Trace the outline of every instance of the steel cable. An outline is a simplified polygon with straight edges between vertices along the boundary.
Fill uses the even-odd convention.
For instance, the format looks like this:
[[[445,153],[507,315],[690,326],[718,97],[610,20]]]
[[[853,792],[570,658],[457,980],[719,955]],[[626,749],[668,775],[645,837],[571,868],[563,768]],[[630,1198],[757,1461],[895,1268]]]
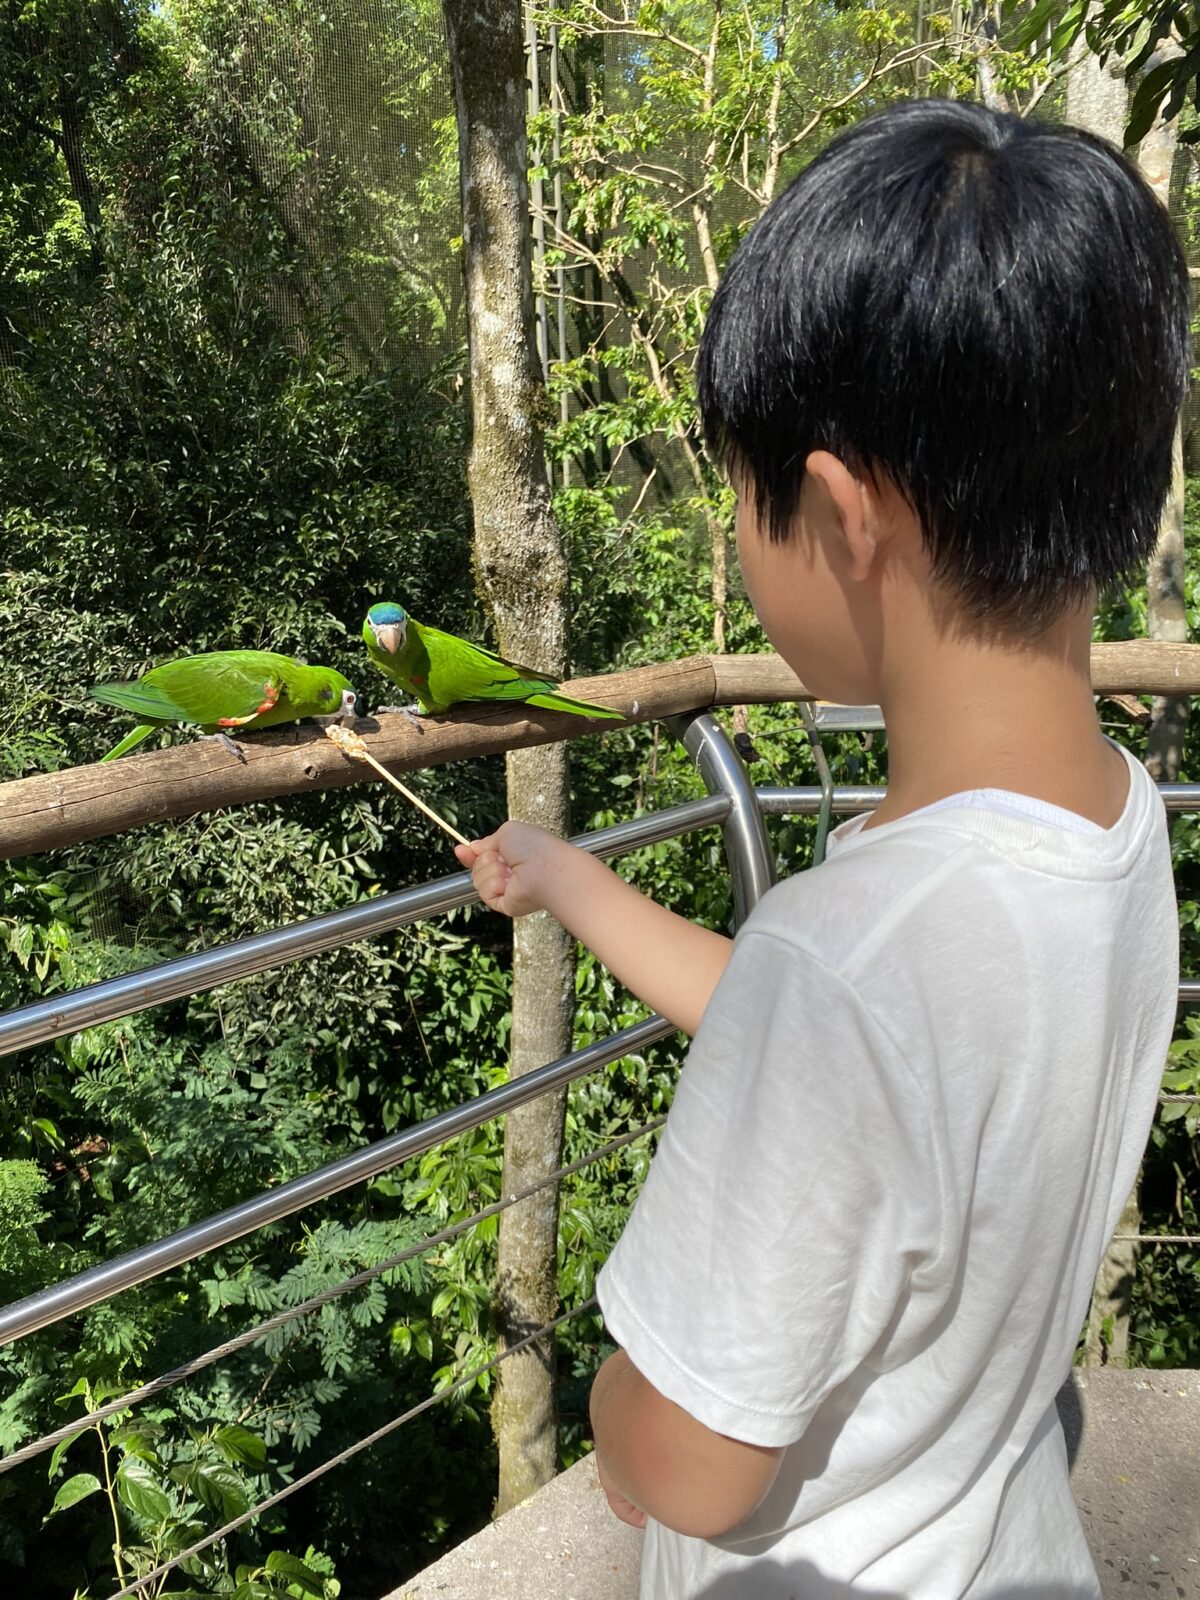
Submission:
[[[110,1416],[136,1405],[288,1324],[436,1246],[453,1239],[477,1223],[495,1215],[662,1126],[666,1117],[660,1117],[616,1138],[602,1148],[550,1173],[531,1185],[422,1240],[378,1264],[360,1272],[216,1346],[80,1418],[0,1458],[0,1473],[9,1471]]]
[[[524,1348],[551,1333],[568,1321],[597,1305],[597,1297],[593,1296],[525,1337],[404,1413],[262,1501],[202,1540],[182,1551],[110,1596],[107,1600],[125,1600],[232,1532],[264,1511],[273,1507],[419,1415],[452,1395]]]

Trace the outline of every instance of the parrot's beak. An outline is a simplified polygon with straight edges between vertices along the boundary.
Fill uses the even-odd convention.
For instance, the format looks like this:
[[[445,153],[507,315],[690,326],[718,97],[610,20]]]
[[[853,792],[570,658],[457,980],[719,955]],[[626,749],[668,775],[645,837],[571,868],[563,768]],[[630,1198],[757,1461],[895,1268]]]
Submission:
[[[390,654],[394,654],[402,647],[404,640],[404,629],[398,624],[372,624],[376,640],[379,646]]]

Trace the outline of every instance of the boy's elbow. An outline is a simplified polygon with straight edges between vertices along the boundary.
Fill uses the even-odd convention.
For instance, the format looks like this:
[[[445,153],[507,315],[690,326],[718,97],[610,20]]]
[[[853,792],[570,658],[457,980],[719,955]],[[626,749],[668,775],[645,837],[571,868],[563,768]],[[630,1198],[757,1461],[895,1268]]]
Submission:
[[[774,1482],[783,1452],[762,1450],[752,1462],[742,1456],[733,1470],[714,1471],[701,1482],[690,1471],[679,1485],[660,1483],[650,1498],[654,1503],[644,1508],[658,1522],[680,1535],[707,1540],[717,1539],[739,1527],[758,1509]]]
[[[591,1411],[597,1451],[623,1496],[663,1526],[691,1538],[716,1539],[738,1527],[757,1509],[775,1482],[784,1449],[746,1443],[712,1430],[660,1393],[638,1370],[624,1351],[619,1351],[603,1366],[593,1389]]]

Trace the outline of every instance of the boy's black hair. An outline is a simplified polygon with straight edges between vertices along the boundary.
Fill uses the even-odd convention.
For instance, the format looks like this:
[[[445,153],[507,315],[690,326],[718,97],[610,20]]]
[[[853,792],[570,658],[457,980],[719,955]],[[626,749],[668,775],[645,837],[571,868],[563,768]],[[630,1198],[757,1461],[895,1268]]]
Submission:
[[[797,507],[807,453],[827,449],[858,471],[886,475],[906,495],[920,520],[935,571],[969,615],[1033,631],[1088,592],[1128,575],[1151,551],[1170,478],[1173,429],[1186,383],[1189,311],[1186,263],[1166,212],[1133,168],[1111,145],[1078,130],[1028,122],[969,103],[921,99],[890,108],[841,133],[773,203],[739,246],[712,302],[699,356],[699,396],[706,437],[723,464],[748,475],[772,539],[784,539]]]

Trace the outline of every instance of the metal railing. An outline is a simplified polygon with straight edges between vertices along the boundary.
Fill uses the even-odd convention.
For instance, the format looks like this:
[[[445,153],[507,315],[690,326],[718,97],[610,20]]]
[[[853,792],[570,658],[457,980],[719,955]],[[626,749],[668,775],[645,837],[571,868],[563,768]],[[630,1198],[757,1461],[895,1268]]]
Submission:
[[[316,1170],[0,1309],[0,1346],[21,1339],[415,1157],[538,1097],[653,1045],[676,1031],[670,1021],[657,1014]],[[56,996],[0,1016],[0,1055],[6,1055],[472,903],[476,898],[469,874],[457,873],[427,884],[368,900],[332,913]],[[738,925],[774,880],[764,816],[862,814],[879,804],[883,789],[834,785],[823,762],[821,786],[754,788],[730,740],[709,712],[671,719],[671,728],[691,754],[709,793],[705,797],[579,837],[575,842],[603,860],[719,823],[722,828]],[[305,1301],[0,1459],[0,1474],[51,1448],[84,1427],[140,1402],[458,1234],[658,1128],[661,1118],[627,1133],[573,1163]],[[547,1324],[228,1524],[109,1598],[121,1600],[449,1395],[592,1305],[591,1300]],[[1159,785],[1168,811],[1200,811],[1200,784]],[[1200,979],[1180,983],[1180,1002],[1200,1004]],[[1151,1243],[1200,1243],[1184,1235],[1138,1235]],[[1195,1095],[1162,1095],[1163,1100],[1200,1101]]]

